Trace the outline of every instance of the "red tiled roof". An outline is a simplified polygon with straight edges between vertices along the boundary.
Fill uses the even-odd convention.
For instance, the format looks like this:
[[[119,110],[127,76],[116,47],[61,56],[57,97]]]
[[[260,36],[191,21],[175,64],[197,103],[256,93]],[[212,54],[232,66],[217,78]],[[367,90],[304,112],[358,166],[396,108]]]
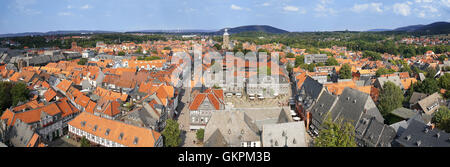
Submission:
[[[56,95],[57,93],[52,89],[54,88],[50,88],[44,93],[44,97],[47,102],[51,101],[51,99],[53,99]]]
[[[57,88],[58,88],[62,91],[67,92],[67,91],[72,84],[72,81],[64,80],[60,82],[57,86]]]
[[[87,112],[83,112],[67,124],[71,126],[82,130],[90,133],[96,136],[130,147],[154,147],[156,142],[161,136],[161,134],[153,130],[136,126],[131,125],[121,122],[100,117],[94,115]],[[95,125],[98,128],[94,131],[93,129]],[[139,139],[135,145],[135,138]],[[82,126],[82,122],[86,122],[84,126]],[[108,134],[106,134],[106,130],[110,130]],[[120,140],[119,137],[122,133],[122,137]]]

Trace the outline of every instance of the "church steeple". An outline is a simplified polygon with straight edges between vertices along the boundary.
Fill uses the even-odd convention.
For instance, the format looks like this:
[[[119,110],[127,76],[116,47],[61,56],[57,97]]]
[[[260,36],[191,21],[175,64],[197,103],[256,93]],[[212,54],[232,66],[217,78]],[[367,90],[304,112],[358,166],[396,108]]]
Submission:
[[[226,50],[231,49],[230,44],[228,30],[226,29],[224,30],[223,39],[223,43],[222,48]]]

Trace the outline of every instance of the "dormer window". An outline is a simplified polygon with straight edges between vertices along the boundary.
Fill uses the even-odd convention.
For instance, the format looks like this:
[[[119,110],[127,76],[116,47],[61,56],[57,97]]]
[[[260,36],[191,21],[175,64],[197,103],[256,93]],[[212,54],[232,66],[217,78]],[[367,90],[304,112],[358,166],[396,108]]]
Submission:
[[[122,131],[119,136],[119,140],[122,140],[123,139],[123,135],[124,135]]]
[[[138,137],[135,137],[133,143],[133,144],[137,145],[138,141]]]
[[[109,135],[110,129],[107,129],[105,133],[105,135]]]
[[[82,121],[81,124],[82,127],[85,127],[86,123],[86,121]]]
[[[95,125],[93,129],[93,131],[96,131],[97,129],[97,125]]]

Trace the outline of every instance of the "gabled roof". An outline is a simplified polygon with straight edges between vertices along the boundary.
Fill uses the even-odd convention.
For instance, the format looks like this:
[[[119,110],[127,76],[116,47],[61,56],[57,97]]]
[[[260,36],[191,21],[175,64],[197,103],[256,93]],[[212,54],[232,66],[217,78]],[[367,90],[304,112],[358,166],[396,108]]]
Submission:
[[[125,146],[132,147],[154,147],[157,141],[161,136],[161,134],[153,130],[136,126],[131,125],[121,122],[100,117],[94,115],[87,112],[83,112],[67,124],[71,126],[81,130],[85,131],[94,135],[120,144]],[[97,126],[96,130],[93,129]],[[81,125],[84,123],[84,126]]]
[[[67,92],[67,91],[70,87],[72,85],[72,81],[64,80],[62,80],[56,87],[60,89],[62,91]]]
[[[441,98],[442,99],[441,95],[437,92],[419,101],[418,103],[421,108],[426,114],[430,115],[439,108],[440,102]]]
[[[220,110],[223,108],[224,104],[223,97],[224,99],[223,90],[219,89],[208,89],[203,93],[197,94],[194,99],[191,103],[189,107],[190,110],[198,110],[198,107],[203,103],[205,99],[208,99],[209,101],[213,106],[215,110]]]
[[[416,120],[414,119],[410,119],[412,120],[408,120],[409,124],[407,128],[396,140],[401,145],[407,147],[450,147],[450,134],[435,128],[436,129],[432,129],[424,123]]]
[[[57,93],[52,89],[54,88],[50,88],[44,93],[44,97],[47,102],[51,101],[56,95]]]
[[[85,110],[85,111],[90,113],[94,113],[95,107],[96,107],[96,103],[90,100]]]

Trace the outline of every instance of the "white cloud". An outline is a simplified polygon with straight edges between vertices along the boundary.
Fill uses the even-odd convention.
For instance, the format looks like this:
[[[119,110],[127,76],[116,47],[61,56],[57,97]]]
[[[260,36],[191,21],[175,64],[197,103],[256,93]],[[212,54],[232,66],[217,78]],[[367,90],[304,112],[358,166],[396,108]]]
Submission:
[[[415,0],[416,3],[423,3],[421,2],[426,3],[430,3],[434,1],[432,0]]]
[[[70,12],[61,12],[57,14],[59,15],[57,16],[71,16],[74,14]]]
[[[85,5],[80,8],[84,10],[89,9],[93,7],[88,4]]]
[[[68,4],[67,9],[72,9],[72,7],[73,6],[69,5]]]
[[[294,12],[299,11],[299,8],[294,6],[286,6],[282,9],[285,11],[287,11]]]
[[[12,6],[15,12],[16,11],[26,15],[32,15],[41,14],[41,11],[30,8],[28,7],[35,4],[36,2],[36,0],[14,0],[12,4]]]
[[[320,17],[323,16],[333,15],[337,13],[333,8],[329,7],[335,1],[333,0],[320,0],[319,2],[314,9],[316,12],[316,16]]]
[[[233,10],[243,10],[243,8],[239,6],[232,4],[230,8]]]
[[[270,3],[266,2],[261,5],[263,6],[270,6]]]
[[[355,12],[360,13],[367,10],[376,11],[374,12],[382,13],[383,11],[383,9],[381,9],[382,5],[382,3],[369,3],[365,4],[355,4],[351,10]]]
[[[445,6],[450,8],[450,0],[441,0],[441,4]]]
[[[409,3],[396,3],[396,5],[395,3],[393,7],[394,13],[395,13],[399,15],[407,16],[410,15],[411,11],[411,6],[410,8]]]

